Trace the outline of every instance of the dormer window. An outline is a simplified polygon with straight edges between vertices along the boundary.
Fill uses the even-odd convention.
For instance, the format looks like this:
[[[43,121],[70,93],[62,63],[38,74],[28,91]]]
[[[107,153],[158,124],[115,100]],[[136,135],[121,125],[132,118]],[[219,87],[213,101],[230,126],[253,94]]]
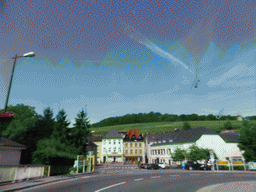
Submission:
[[[158,141],[158,143],[161,143],[161,141]]]
[[[173,142],[173,140],[169,140],[169,142]]]
[[[167,141],[164,140],[161,142],[165,143]]]

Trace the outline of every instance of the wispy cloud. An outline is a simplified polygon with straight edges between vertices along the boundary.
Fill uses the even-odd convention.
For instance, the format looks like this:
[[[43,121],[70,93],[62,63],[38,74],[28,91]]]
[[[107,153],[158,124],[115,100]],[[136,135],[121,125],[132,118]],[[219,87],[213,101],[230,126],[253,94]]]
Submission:
[[[247,86],[252,84],[252,82],[250,79],[241,81],[234,80],[242,77],[247,76],[251,76],[255,74],[255,67],[246,67],[248,66],[244,63],[240,63],[242,64],[239,64],[234,67],[227,72],[226,72],[218,77],[216,77],[208,81],[207,85],[210,87],[213,87],[221,85],[227,87]]]

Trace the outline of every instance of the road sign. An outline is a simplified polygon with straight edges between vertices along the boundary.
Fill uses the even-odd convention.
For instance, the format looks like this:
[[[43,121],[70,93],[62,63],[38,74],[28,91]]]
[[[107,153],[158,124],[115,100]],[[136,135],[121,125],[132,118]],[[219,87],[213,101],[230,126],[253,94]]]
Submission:
[[[227,161],[218,161],[218,164],[221,165],[226,165],[230,163]]]
[[[250,162],[248,163],[249,167],[249,170],[256,170],[256,162]]]
[[[214,154],[213,150],[210,150],[209,152],[212,156]]]
[[[233,164],[243,164],[243,161],[232,161]]]

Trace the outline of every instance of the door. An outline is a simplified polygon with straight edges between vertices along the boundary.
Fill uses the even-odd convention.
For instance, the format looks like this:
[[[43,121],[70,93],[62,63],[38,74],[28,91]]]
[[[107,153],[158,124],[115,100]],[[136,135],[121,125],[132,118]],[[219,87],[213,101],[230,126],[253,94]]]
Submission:
[[[159,164],[159,158],[156,159],[156,164]]]
[[[106,156],[104,156],[103,161],[104,164],[106,161]]]
[[[116,158],[115,155],[113,158],[113,162],[115,162]]]

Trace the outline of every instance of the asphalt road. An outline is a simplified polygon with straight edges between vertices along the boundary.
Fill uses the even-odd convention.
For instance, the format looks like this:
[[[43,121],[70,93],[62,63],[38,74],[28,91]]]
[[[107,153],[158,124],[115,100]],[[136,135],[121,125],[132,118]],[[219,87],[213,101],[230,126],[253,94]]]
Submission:
[[[127,169],[122,169],[115,167],[110,167],[108,168],[102,168],[100,173],[97,175],[87,176],[79,178],[57,182],[53,184],[52,183],[27,189],[21,191],[32,192],[59,191],[63,192],[68,191],[80,191],[89,192],[94,191],[98,192],[102,191],[107,192],[113,191],[118,192],[120,191],[125,192],[135,192],[142,191],[151,192],[157,191],[161,192],[172,191],[183,191],[194,192],[206,186],[223,183],[237,181],[256,181],[256,176],[255,172],[242,171],[238,173],[226,172],[201,171],[175,170],[171,169],[163,170],[149,170],[133,168]]]

